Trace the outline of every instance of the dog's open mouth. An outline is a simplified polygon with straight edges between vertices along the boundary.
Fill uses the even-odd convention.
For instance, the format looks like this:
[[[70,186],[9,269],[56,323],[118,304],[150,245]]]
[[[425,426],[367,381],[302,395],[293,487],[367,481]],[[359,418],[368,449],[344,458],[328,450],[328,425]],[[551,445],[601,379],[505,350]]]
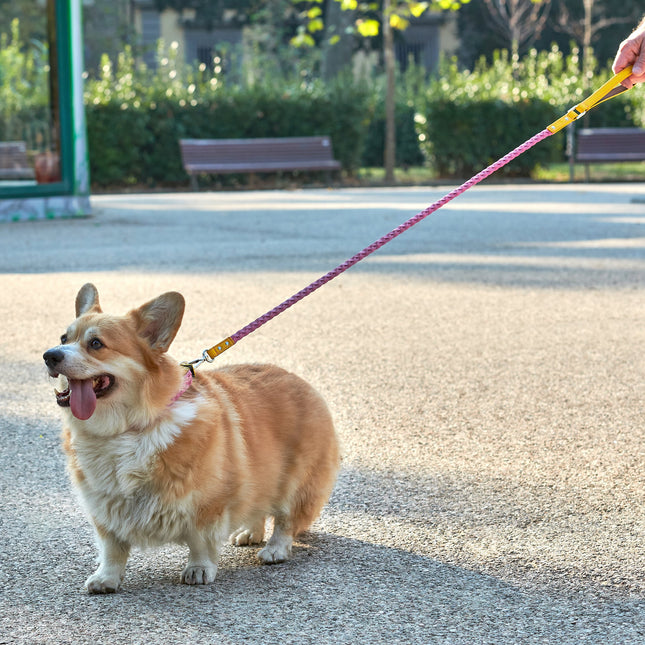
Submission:
[[[94,412],[97,399],[107,394],[115,386],[115,378],[109,374],[104,374],[90,379],[80,380],[68,379],[68,388],[61,392],[56,390],[56,396],[57,404],[62,407],[70,407],[72,413],[77,419],[86,420],[90,418]]]

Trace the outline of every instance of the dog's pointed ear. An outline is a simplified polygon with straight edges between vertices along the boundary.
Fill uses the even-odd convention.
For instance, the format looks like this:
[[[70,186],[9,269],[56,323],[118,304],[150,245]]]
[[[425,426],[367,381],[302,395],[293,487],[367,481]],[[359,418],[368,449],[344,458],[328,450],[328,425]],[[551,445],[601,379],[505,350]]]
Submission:
[[[76,297],[75,305],[76,311],[76,318],[90,311],[100,313],[101,309],[99,302],[99,295],[95,286],[90,283],[86,283],[79,291]]]
[[[182,321],[185,305],[184,297],[176,292],[168,292],[149,302],[129,313],[134,319],[138,334],[146,340],[152,349],[163,352],[167,351],[173,341]]]

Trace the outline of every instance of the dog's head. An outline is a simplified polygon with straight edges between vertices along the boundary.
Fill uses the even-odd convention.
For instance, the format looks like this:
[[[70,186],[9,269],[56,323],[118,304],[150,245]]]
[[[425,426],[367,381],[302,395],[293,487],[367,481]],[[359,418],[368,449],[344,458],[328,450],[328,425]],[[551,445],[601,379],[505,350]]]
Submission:
[[[154,407],[156,398],[167,396],[166,390],[174,388],[176,378],[164,379],[161,372],[170,365],[165,354],[179,329],[184,311],[184,300],[180,293],[172,292],[166,293],[123,316],[116,316],[102,313],[97,290],[92,284],[85,284],[76,296],[76,318],[62,336],[60,344],[46,351],[43,357],[51,377],[60,377],[61,391],[56,390],[56,399],[59,406],[67,408],[76,419],[86,421],[95,415],[101,417],[99,425],[110,425],[105,416],[118,417],[128,423],[136,423],[137,410],[140,416],[145,416],[142,408]]]

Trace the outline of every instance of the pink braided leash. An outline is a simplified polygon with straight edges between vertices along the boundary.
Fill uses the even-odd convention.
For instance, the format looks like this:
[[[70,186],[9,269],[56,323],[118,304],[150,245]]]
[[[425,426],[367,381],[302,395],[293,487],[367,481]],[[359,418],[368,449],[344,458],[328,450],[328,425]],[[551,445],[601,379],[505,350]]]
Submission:
[[[538,143],[552,134],[547,128],[540,132],[495,162],[427,208],[411,218],[364,249],[263,315],[233,334],[230,339],[235,343],[259,328],[281,313],[318,289],[386,244],[467,190],[483,180]]]

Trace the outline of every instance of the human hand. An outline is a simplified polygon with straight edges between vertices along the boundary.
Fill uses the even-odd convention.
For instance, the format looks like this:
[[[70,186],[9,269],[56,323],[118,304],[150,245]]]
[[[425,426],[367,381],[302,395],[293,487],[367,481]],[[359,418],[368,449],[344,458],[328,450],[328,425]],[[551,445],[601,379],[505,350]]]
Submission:
[[[625,87],[630,88],[634,85],[645,81],[645,18],[632,34],[625,40],[619,46],[612,68],[615,74],[630,65],[633,65],[632,74],[626,79],[622,83]]]

